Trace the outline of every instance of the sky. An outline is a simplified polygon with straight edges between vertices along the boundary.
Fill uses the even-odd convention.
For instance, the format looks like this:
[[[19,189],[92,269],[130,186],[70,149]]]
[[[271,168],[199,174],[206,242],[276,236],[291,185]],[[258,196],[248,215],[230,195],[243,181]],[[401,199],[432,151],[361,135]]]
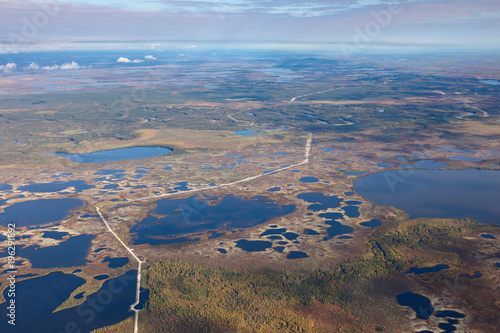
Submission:
[[[144,1],[122,0],[0,0],[0,53],[12,53],[30,50],[71,49],[99,48],[107,49],[133,42],[147,47],[181,45],[176,43],[187,43],[192,48],[204,43],[233,44],[242,46],[259,44],[274,45],[313,45],[324,46],[335,45],[353,52],[375,46],[459,48],[500,48],[500,0],[494,0],[240,0],[148,0]]]

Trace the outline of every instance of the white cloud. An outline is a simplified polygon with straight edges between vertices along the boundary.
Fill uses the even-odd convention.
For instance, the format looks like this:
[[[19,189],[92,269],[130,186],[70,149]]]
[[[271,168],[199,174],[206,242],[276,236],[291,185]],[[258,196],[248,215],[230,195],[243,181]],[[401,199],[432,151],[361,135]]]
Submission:
[[[14,71],[17,67],[17,64],[15,63],[8,63],[5,65],[0,65],[0,70],[2,70],[6,72]]]
[[[34,63],[32,63],[26,68],[29,70],[36,70],[40,69],[40,66],[38,64],[33,62]]]
[[[59,68],[59,66],[57,65],[53,65],[51,66],[45,66],[41,68],[44,70],[50,70],[48,71],[54,70],[58,70]]]
[[[144,60],[138,59],[132,60],[132,62],[129,58],[121,57],[115,62],[122,63],[139,63],[144,62]]]
[[[90,68],[85,66],[81,66],[77,63],[73,61],[70,63],[63,63],[62,65],[58,65],[44,66],[40,69],[49,71],[58,70],[75,70],[77,69]],[[36,70],[40,68],[40,67],[37,63],[32,63],[26,68],[28,69],[32,69]]]
[[[60,69],[65,70],[70,70],[79,69],[82,67],[79,64],[73,61],[70,63],[65,63],[60,66]]]
[[[147,60],[157,60],[157,58],[151,55],[146,55],[144,58]]]

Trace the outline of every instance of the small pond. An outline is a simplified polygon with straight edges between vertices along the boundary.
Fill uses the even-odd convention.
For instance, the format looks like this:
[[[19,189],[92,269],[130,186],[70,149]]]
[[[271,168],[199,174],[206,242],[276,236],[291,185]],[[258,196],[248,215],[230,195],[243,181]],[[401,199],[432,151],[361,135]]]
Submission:
[[[303,177],[299,179],[300,182],[309,183],[315,183],[319,181],[319,179],[315,177],[309,176],[305,176],[307,177]]]
[[[362,226],[372,228],[379,227],[383,224],[382,223],[379,219],[372,219],[372,220],[364,222],[358,223]]]
[[[105,257],[103,261],[101,262],[109,262],[108,267],[111,268],[119,268],[124,266],[128,264],[129,262],[129,258],[127,257],[121,257],[115,258]]]
[[[426,273],[437,272],[450,268],[450,266],[446,264],[437,264],[437,265],[430,267],[421,267],[423,268],[414,267],[410,269],[406,272],[403,274],[410,274],[412,273],[418,275]]]
[[[264,251],[272,246],[272,242],[268,241],[254,240],[255,241],[243,240],[240,240],[236,241],[236,247],[237,247],[247,252],[259,252]]]
[[[286,257],[288,259],[299,259],[306,258],[310,257],[304,252],[300,251],[290,251]]]

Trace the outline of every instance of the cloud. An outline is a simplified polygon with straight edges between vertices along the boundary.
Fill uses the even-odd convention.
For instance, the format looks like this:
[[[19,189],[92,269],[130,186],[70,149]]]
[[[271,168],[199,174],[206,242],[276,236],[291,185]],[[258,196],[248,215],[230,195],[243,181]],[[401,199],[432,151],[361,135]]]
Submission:
[[[60,69],[63,70],[70,70],[79,69],[82,67],[79,64],[73,61],[70,63],[65,63],[60,66]]]
[[[124,57],[120,57],[116,62],[121,63],[127,63],[131,62],[130,59]]]
[[[32,63],[26,68],[29,70],[36,70],[40,69],[40,66],[38,64],[33,62],[34,63]]]
[[[53,65],[51,66],[46,66],[42,67],[43,70],[47,70],[52,71],[50,70],[55,70],[59,69],[59,66],[57,65]]]
[[[132,61],[128,58],[124,57],[120,57],[116,62],[121,63],[140,63],[144,62],[144,60],[138,59],[132,60]]]
[[[73,61],[70,63],[63,63],[63,64],[59,66],[60,65],[45,66],[41,68],[44,70],[49,70],[47,71],[58,70],[76,70],[78,69],[89,68],[85,66],[81,66],[77,63]],[[40,67],[35,63],[33,63],[28,67],[31,68],[33,64],[34,65],[32,69],[39,69],[36,67]]]
[[[7,72],[13,71],[17,68],[17,64],[15,63],[8,63],[5,65],[0,65],[0,70],[4,70],[2,71]]]
[[[151,55],[146,55],[144,58],[147,60],[157,60],[157,58]]]

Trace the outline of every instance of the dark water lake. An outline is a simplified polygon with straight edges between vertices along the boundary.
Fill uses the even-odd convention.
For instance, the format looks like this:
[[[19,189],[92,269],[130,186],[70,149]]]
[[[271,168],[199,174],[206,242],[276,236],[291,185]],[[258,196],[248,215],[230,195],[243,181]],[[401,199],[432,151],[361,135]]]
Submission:
[[[353,232],[354,230],[352,227],[344,225],[337,220],[343,219],[342,213],[324,213],[317,215],[326,219],[325,224],[331,225],[327,230],[328,235],[324,237],[323,241],[329,240],[337,236]]]
[[[500,172],[488,170],[466,169],[464,170],[420,170],[386,171],[366,176],[354,181],[354,186],[358,194],[379,205],[393,206],[404,211],[409,214],[411,218],[425,217],[432,218],[461,218],[466,217],[475,219],[481,222],[492,222],[500,225],[500,207],[498,203],[500,199]]]
[[[490,234],[481,234],[482,237],[486,239],[496,239],[496,237],[494,235]]]
[[[236,247],[240,248],[245,251],[248,252],[260,252],[272,247],[272,242],[268,241],[263,241],[257,240],[253,241],[245,240],[240,240],[236,241]]]
[[[360,216],[359,209],[359,207],[355,206],[345,206],[341,208],[345,213],[345,215],[351,218],[358,217]]]
[[[427,320],[434,311],[434,309],[429,299],[421,295],[410,292],[406,292],[397,296],[397,301],[400,305],[407,306],[411,307],[416,313],[416,318]]]
[[[426,273],[437,272],[441,271],[442,270],[449,269],[450,267],[449,265],[445,264],[437,264],[437,265],[430,267],[424,267],[422,268],[414,267],[410,269],[406,272],[403,274],[410,274],[412,273],[418,275]]]
[[[299,259],[306,258],[310,257],[304,252],[300,251],[290,251],[286,258],[289,259]]]
[[[443,318],[447,317],[456,318],[465,318],[465,315],[459,312],[451,310],[445,310],[443,311],[437,311],[435,315],[437,317]]]
[[[105,257],[103,261],[101,262],[109,262],[108,267],[111,268],[119,268],[124,266],[128,264],[129,262],[129,258],[127,257],[121,257],[115,258]]]
[[[86,182],[82,180],[77,180],[73,181],[69,181],[65,182],[63,181],[59,181],[47,183],[39,183],[31,184],[19,187],[18,190],[24,191],[44,193],[51,192],[59,192],[71,187],[75,187],[76,192],[80,192],[84,190],[93,188],[96,186],[86,184]]]
[[[85,293],[86,292],[82,292],[74,296],[74,299],[82,299]]]
[[[72,237],[56,246],[46,247],[41,247],[37,245],[21,248],[17,248],[16,256],[28,259],[32,264],[32,268],[42,268],[46,269],[60,267],[84,266],[87,262],[86,257],[88,255],[91,245],[92,240],[97,236],[93,235],[84,235],[86,234]]]
[[[111,150],[101,151],[85,154],[52,153],[51,155],[61,156],[77,163],[83,163],[87,164],[92,163],[98,163],[114,161],[147,158],[164,155],[173,152],[170,149],[161,147],[130,147],[128,148],[124,148]]]
[[[64,239],[62,238],[70,233],[67,232],[49,231],[44,231],[42,237],[43,238],[48,238],[56,240],[59,240]]]
[[[70,296],[71,292],[85,283],[85,280],[72,274],[66,274],[59,272],[55,272],[42,277],[35,278],[16,283],[16,326],[7,325],[6,307],[6,303],[0,304],[0,311],[2,319],[0,322],[0,331],[5,332],[21,332],[25,333],[34,332],[49,332],[41,327],[37,328],[36,323],[45,318],[51,316],[51,312]],[[6,300],[10,300],[7,288],[3,293]]]
[[[69,274],[65,274],[58,272],[42,277],[20,282],[18,286],[18,293],[16,293],[17,314],[16,327],[7,327],[7,320],[0,321],[0,332],[31,333],[49,332],[54,333],[67,332],[67,324],[72,322],[73,328],[68,331],[77,332],[89,332],[95,329],[117,323],[133,315],[129,308],[131,304],[135,302],[136,270],[132,270],[116,278],[105,281],[99,291],[89,295],[83,305],[52,313],[60,304],[70,296],[71,292],[84,283],[85,279]],[[2,318],[6,318],[4,305],[0,305]]]
[[[65,198],[61,199],[40,199],[16,203],[4,209],[4,213],[0,213],[0,223],[5,226],[9,223],[14,222],[16,223],[17,227],[34,226],[55,222],[64,218],[70,210],[74,209],[83,205],[83,201],[72,198]]]
[[[382,223],[380,220],[376,219],[372,219],[372,220],[360,223],[361,226],[368,227],[372,228],[379,227],[383,224]]]
[[[315,177],[309,176],[305,176],[307,177],[303,177],[299,179],[300,182],[309,183],[315,183],[319,181],[319,179]]]
[[[173,243],[194,240],[186,237],[175,237],[181,235],[196,234],[224,229],[243,228],[248,228],[264,223],[273,218],[289,214],[295,211],[295,205],[280,205],[261,196],[245,199],[229,195],[225,196],[216,203],[209,201],[217,198],[202,198],[199,194],[185,199],[167,199],[156,201],[157,207],[151,213],[162,217],[150,215],[135,225],[131,230],[133,234],[134,244],[140,244],[147,243],[152,245]]]
[[[313,192],[308,193],[302,193],[297,196],[297,198],[313,204],[308,207],[308,210],[316,211],[325,210],[329,208],[335,208],[339,207],[343,199],[333,195],[331,196],[326,196],[321,193]]]

